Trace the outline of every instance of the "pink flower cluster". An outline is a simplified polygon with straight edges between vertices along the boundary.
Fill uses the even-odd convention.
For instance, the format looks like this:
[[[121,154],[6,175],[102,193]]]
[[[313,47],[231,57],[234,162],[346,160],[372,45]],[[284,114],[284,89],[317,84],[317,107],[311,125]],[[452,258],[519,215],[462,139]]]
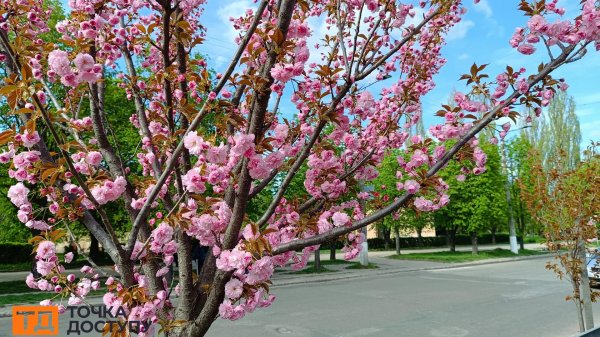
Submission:
[[[88,54],[78,54],[73,61],[75,68],[72,68],[68,53],[60,50],[54,50],[48,54],[48,63],[49,67],[48,76],[51,78],[59,77],[62,84],[66,86],[75,87],[81,83],[96,83],[102,76],[102,65],[95,63],[94,58]]]
[[[549,46],[554,46],[560,44],[565,44],[569,45],[581,42],[593,42],[597,50],[600,50],[600,11],[595,0],[586,0],[582,2],[583,6],[581,16],[572,21],[567,20],[563,21],[548,22],[544,15],[555,14],[561,17],[566,13],[564,8],[557,7],[558,0],[553,0],[546,4],[543,13],[534,15],[529,20],[526,27],[517,28],[510,41],[511,46],[515,48],[520,52],[526,55],[530,55],[534,53],[536,49],[535,45],[539,43],[544,39]]]
[[[343,173],[343,168],[342,163],[332,150],[326,150],[320,153],[310,155],[308,159],[308,166],[309,168],[306,173],[306,178],[304,185],[310,195],[317,197],[324,195],[331,199],[337,199],[342,193],[346,191],[346,182],[339,179],[339,178]]]
[[[232,214],[230,209],[224,201],[214,203],[211,207],[211,213],[206,213],[199,215],[195,215],[190,218],[191,222],[186,232],[189,236],[194,237],[199,240],[201,245],[206,246],[212,246],[218,243],[226,227],[230,220]],[[196,203],[191,199],[187,206],[192,212],[197,208]]]
[[[90,189],[92,195],[100,205],[106,204],[106,203],[117,200],[125,191],[127,183],[124,177],[120,176],[113,181],[106,179],[101,185],[97,185]]]
[[[165,263],[165,266],[158,271],[156,276],[161,277],[169,271],[169,267],[174,261],[174,255],[177,251],[177,244],[173,238],[174,231],[172,227],[165,222],[163,222],[153,230],[151,236],[152,239],[149,250],[156,254],[162,254],[162,259]]]

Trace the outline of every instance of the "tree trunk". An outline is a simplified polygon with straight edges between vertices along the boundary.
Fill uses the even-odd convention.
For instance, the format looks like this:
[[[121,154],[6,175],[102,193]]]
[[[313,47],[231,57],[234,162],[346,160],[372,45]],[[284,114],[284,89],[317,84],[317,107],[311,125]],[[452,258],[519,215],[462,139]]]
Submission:
[[[453,230],[448,230],[447,228],[447,236],[449,244],[450,250],[450,252],[456,252],[456,241],[455,243],[456,228],[451,229]]]
[[[391,244],[390,233],[391,235],[391,231],[389,228],[385,228],[383,229],[384,239],[384,247],[386,250],[390,249]]]
[[[471,232],[472,251],[473,256],[478,254],[478,242],[477,233],[475,232]]]
[[[580,239],[578,243],[579,257],[581,261],[582,265],[580,278],[581,279],[580,290],[581,301],[583,306],[583,312],[585,324],[585,329],[588,330],[592,329],[594,326],[593,310],[592,308],[591,295],[590,282],[587,270],[587,262],[586,249],[584,240]]]
[[[330,246],[330,259],[331,261],[335,261],[336,259],[336,249],[335,242],[332,242]]]
[[[397,226],[395,229],[394,227],[395,235],[396,251],[396,255],[400,255],[401,254],[400,247],[400,236],[399,229]]]
[[[492,239],[491,237],[492,241],[492,244],[495,245],[496,243],[496,237],[497,227],[492,227],[491,231]]]
[[[573,301],[576,306],[576,311],[578,319],[579,331],[582,333],[586,331],[585,326],[584,319],[582,302],[578,299],[574,297]],[[578,287],[577,282],[574,278],[574,275],[571,275],[571,281],[574,291],[574,293],[580,293],[579,286]]]
[[[422,228],[417,228],[417,243],[418,247],[423,247],[422,234]]]
[[[521,234],[522,239],[520,245],[520,249],[523,250],[525,249],[524,245],[525,235],[526,237],[525,226],[525,221],[524,217],[523,204],[521,200],[519,203],[519,230]]]
[[[317,272],[321,271],[321,266],[320,253],[320,249],[316,249],[318,250],[315,250],[314,263],[314,270]]]
[[[100,257],[99,242],[94,235],[90,235],[90,243],[89,256],[91,260],[97,263],[98,262]]]

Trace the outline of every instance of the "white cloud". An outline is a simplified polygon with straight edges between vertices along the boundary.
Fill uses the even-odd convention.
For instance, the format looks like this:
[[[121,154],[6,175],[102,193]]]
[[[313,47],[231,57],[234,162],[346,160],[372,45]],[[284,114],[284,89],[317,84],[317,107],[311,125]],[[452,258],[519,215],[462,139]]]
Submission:
[[[467,53],[463,53],[459,55],[458,58],[460,60],[466,60],[472,57]]]
[[[458,40],[463,39],[471,28],[475,26],[474,22],[470,20],[463,20],[451,28],[447,35],[447,41]]]
[[[596,140],[600,139],[600,120],[596,120],[588,122],[581,124],[582,138],[583,143],[585,144],[590,140]]]
[[[230,2],[226,5],[219,7],[217,15],[222,23],[222,27],[218,27],[222,29],[220,29],[213,31],[214,34],[219,36],[223,39],[234,43],[236,37],[238,36],[239,32],[234,29],[229,19],[232,17],[237,18],[241,16],[245,13],[247,9],[255,8],[255,4],[248,0],[240,0],[238,1]]]
[[[493,14],[493,11],[487,0],[481,0],[479,3],[474,5],[473,8],[478,12],[483,14],[486,18],[490,18]]]

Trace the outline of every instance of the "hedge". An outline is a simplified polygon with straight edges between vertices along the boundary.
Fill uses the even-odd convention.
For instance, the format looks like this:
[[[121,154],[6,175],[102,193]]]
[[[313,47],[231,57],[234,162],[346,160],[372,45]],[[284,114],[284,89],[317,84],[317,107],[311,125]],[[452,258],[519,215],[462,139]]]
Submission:
[[[447,245],[447,240],[445,236],[438,236],[434,237],[422,237],[421,242],[423,247],[443,247]],[[419,242],[417,237],[400,237],[400,244],[401,248],[414,248],[419,247]],[[380,238],[373,238],[367,240],[370,249],[385,249],[385,240]],[[455,235],[455,245],[471,245],[471,237],[466,235]],[[484,234],[479,236],[478,237],[478,244],[492,244],[492,234]],[[509,234],[496,234],[496,243],[509,243]],[[391,249],[395,247],[395,238],[391,238],[389,248]]]
[[[4,242],[6,243],[0,243],[0,263],[4,264],[21,263],[25,263],[31,261],[31,255],[34,247],[30,244],[26,243]]]

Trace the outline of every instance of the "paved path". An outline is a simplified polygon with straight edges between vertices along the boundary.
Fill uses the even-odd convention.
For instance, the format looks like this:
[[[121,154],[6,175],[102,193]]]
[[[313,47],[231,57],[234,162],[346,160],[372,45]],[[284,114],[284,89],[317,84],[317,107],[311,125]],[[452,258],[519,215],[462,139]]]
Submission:
[[[545,269],[546,259],[538,258],[507,263],[487,264],[455,268],[417,271],[346,280],[310,285],[293,285],[272,290],[279,298],[270,308],[259,310],[238,321],[233,322],[217,320],[209,332],[208,337],[357,337],[361,336],[394,337],[398,336],[417,337],[496,337],[500,336],[549,337],[568,337],[577,333],[577,323],[574,304],[563,299],[570,291],[569,283],[555,279],[553,274]],[[600,309],[595,303],[596,313]]]
[[[568,283],[560,280],[544,268],[549,255],[513,261],[499,260],[456,265],[416,261],[393,260],[372,256],[376,263],[383,263],[380,269],[344,271],[315,275],[276,275],[272,292],[278,298],[271,308],[261,309],[236,322],[217,320],[208,336],[213,337],[268,337],[272,336],[305,337],[413,336],[418,337],[470,337],[522,336],[533,337],[573,336],[578,328],[573,304],[563,300],[570,291]],[[3,317],[0,322],[0,336],[10,336],[10,318]],[[68,318],[61,317],[60,336],[66,336]],[[99,299],[93,299],[91,303],[100,303]],[[85,334],[95,337],[101,334]]]

